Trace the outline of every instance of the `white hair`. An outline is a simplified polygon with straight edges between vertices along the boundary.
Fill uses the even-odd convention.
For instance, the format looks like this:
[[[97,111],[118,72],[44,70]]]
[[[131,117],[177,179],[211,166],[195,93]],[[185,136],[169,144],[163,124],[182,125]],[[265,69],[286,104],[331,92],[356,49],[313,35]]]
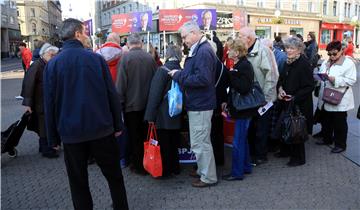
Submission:
[[[255,40],[256,38],[256,34],[254,30],[255,29],[253,29],[249,27],[244,27],[242,28],[241,28],[239,32],[243,35],[250,38],[250,39]]]
[[[201,31],[198,25],[195,21],[189,21],[185,23],[180,27],[179,32],[181,33],[183,31],[188,33],[192,31],[194,32],[201,33]]]
[[[46,53],[52,51],[56,53],[58,53],[59,49],[59,48],[48,43],[44,43],[39,52],[39,55],[42,56]]]

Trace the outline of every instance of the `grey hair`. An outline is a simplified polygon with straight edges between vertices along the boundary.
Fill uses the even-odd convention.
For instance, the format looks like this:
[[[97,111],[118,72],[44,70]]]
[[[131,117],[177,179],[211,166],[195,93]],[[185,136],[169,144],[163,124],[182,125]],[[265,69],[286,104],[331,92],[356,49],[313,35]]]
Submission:
[[[271,50],[273,47],[273,43],[270,39],[266,38],[264,39],[262,39],[261,42],[263,45],[269,47]]]
[[[56,53],[58,53],[59,49],[59,48],[48,43],[44,43],[39,52],[39,55],[42,56],[46,53],[50,51],[52,51]]]
[[[179,32],[182,33],[180,32],[184,31],[188,33],[190,33],[192,31],[199,33],[201,33],[201,31],[198,25],[195,21],[189,21],[185,23],[180,27]]]
[[[182,52],[180,48],[174,45],[169,45],[167,49],[166,50],[166,54],[165,56],[166,60],[167,60],[171,58],[175,58],[180,62],[182,59]]]
[[[79,20],[71,18],[64,20],[59,31],[60,31],[60,38],[64,41],[72,39],[75,39],[75,34],[77,31],[81,32],[84,30],[83,27],[84,23]]]
[[[134,45],[141,44],[142,42],[142,40],[139,34],[137,33],[132,33],[127,39],[128,44],[130,45]]]
[[[305,49],[305,46],[303,42],[297,37],[291,37],[287,38],[284,42],[285,49],[286,48],[288,48],[293,47],[299,49],[301,53],[303,53]]]
[[[239,32],[241,33],[239,34],[241,34],[251,39],[251,40],[255,40],[256,39],[256,35],[255,30],[249,27],[244,27],[242,28],[241,28]]]

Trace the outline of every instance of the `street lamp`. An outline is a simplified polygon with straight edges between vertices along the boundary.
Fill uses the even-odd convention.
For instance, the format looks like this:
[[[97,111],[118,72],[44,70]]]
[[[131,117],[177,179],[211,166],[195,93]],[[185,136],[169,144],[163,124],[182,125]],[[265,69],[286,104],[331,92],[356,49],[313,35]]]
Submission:
[[[277,20],[276,27],[276,36],[280,35],[279,34],[279,18],[281,14],[281,11],[280,10],[276,10],[274,14]]]

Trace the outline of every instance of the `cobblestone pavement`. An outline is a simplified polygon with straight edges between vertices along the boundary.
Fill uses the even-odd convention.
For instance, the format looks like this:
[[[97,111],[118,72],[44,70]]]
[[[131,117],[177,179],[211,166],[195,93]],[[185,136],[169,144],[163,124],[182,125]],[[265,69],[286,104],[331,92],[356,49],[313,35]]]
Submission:
[[[360,168],[342,155],[330,154],[330,147],[316,146],[311,138],[306,144],[306,152],[307,162],[304,166],[292,168],[286,167],[287,159],[277,159],[270,153],[268,163],[257,167],[242,181],[229,182],[220,180],[217,186],[201,189],[192,188],[190,184],[193,179],[188,174],[192,165],[182,165],[182,173],[174,178],[165,180],[154,179],[149,176],[140,176],[132,174],[127,167],[123,171],[130,209],[285,209],[360,209]],[[72,205],[63,157],[63,153],[59,159],[44,159],[38,152],[37,136],[33,132],[25,131],[18,147],[19,154],[17,158],[9,158],[7,154],[1,154],[1,208],[8,210],[53,209],[72,209]],[[20,104],[14,97],[20,92],[21,80],[13,76],[7,75],[2,78],[1,115],[1,129],[3,130],[22,115],[23,109]],[[111,201],[107,184],[99,169],[96,165],[90,165],[89,170],[89,177],[94,203],[94,209],[111,209]],[[226,148],[226,166],[218,168],[219,177],[230,170],[230,148]]]

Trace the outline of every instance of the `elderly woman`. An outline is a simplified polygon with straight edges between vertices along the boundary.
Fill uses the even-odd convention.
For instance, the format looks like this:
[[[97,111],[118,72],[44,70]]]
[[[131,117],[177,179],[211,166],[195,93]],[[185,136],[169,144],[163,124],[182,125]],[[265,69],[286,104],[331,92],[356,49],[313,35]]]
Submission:
[[[323,140],[316,144],[329,145],[335,142],[335,147],[330,151],[333,153],[339,153],[346,150],[346,144],[348,128],[347,121],[347,111],[354,108],[354,98],[352,88],[356,81],[356,68],[354,62],[349,58],[343,55],[342,47],[340,41],[333,41],[328,44],[326,49],[328,52],[329,58],[328,62],[323,62],[319,72],[327,75],[325,81],[322,80],[319,97],[318,108],[322,109],[324,110],[323,131]],[[337,105],[331,104],[323,101],[324,87],[339,91],[344,94],[339,104]]]
[[[278,90],[278,99],[283,110],[287,109],[289,105],[294,104],[298,106],[301,112],[306,118],[308,132],[311,133],[312,129],[313,106],[312,93],[314,87],[313,72],[308,60],[303,54],[305,47],[304,43],[298,37],[291,37],[284,42],[287,59],[284,70],[280,76],[277,86]],[[292,144],[288,145],[282,144],[280,152],[275,155],[278,157],[283,157],[290,156],[290,161],[286,164],[289,166],[297,166],[305,164],[305,150],[304,143],[300,143],[296,144]],[[294,103],[289,102],[293,100]]]
[[[150,123],[154,123],[156,125],[159,141],[162,159],[163,171],[162,177],[169,177],[173,174],[180,174],[180,168],[178,154],[178,145],[180,141],[181,115],[170,117],[168,109],[169,110],[167,93],[171,86],[172,80],[168,73],[169,70],[177,69],[181,69],[180,64],[182,57],[181,49],[171,44],[166,51],[166,59],[164,67],[159,67],[152,80],[144,119]]]
[[[44,157],[51,158],[55,158],[59,156],[56,150],[48,146],[46,135],[44,114],[43,97],[43,73],[46,63],[51,59],[58,53],[59,49],[56,47],[48,43],[44,43],[39,52],[40,58],[34,61],[34,62],[30,67],[24,79],[22,94],[22,97],[24,97],[23,104],[28,112],[32,113],[33,122],[37,122],[34,129],[39,135],[39,152],[41,152]],[[36,118],[36,120],[33,119]]]
[[[223,176],[223,179],[228,181],[241,180],[244,178],[244,174],[249,174],[252,170],[252,166],[250,162],[249,148],[248,143],[248,131],[251,118],[255,115],[258,108],[239,111],[232,105],[231,100],[228,106],[230,113],[231,117],[235,119],[234,137],[233,141],[232,162],[232,169],[230,174]],[[253,68],[251,64],[246,57],[248,50],[242,40],[236,38],[229,46],[229,52],[228,54],[229,58],[233,59],[235,64],[233,70],[229,72],[230,82],[230,92],[235,91],[241,94],[247,94],[251,89],[253,85],[254,76],[254,72]],[[225,106],[226,104],[222,105]]]

